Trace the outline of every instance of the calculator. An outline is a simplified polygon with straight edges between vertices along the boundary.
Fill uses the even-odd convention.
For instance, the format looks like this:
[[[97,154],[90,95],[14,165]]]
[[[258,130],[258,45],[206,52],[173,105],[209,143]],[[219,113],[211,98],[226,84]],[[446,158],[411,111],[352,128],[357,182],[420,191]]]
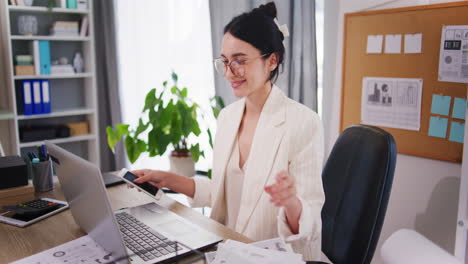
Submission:
[[[49,198],[42,198],[26,202],[15,205],[7,206],[2,206],[2,212],[5,212],[0,214],[0,222],[22,227],[29,225],[68,208],[68,204],[66,202]]]

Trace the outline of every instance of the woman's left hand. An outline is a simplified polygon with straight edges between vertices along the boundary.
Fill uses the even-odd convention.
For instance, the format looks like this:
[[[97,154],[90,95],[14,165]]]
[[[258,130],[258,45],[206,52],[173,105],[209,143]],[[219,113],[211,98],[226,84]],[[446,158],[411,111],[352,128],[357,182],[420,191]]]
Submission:
[[[265,191],[271,196],[270,201],[279,207],[283,206],[287,209],[293,209],[300,205],[300,201],[296,195],[296,190],[294,182],[294,178],[289,175],[286,171],[281,171],[276,175],[275,180],[276,178],[276,183],[265,187]]]
[[[282,206],[284,207],[287,220],[292,233],[297,235],[299,231],[299,219],[301,215],[302,211],[302,204],[296,194],[296,188],[294,182],[294,178],[290,176],[287,172],[281,170],[276,176],[276,183],[265,187],[265,191],[271,196],[270,201],[278,207]]]

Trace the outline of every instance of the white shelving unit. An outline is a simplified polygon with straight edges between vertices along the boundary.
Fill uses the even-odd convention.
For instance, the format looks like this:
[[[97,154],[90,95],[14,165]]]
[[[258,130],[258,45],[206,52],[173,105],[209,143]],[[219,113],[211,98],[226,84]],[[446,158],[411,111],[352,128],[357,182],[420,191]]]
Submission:
[[[42,144],[43,140],[31,142],[22,142],[20,138],[20,129],[24,126],[42,125],[46,124],[55,125],[85,121],[89,124],[89,134],[52,139],[48,141],[58,144],[64,148],[81,156],[99,166],[99,149],[96,76],[95,71],[95,60],[92,0],[88,0],[88,10],[82,10],[62,8],[54,8],[50,9],[45,6],[47,1],[35,1],[34,4],[43,6],[12,6],[2,0],[0,4],[0,27],[1,31],[0,46],[0,139],[7,155],[22,155],[31,150],[37,145]],[[53,75],[14,75],[14,55],[33,54],[29,44],[34,40],[50,40],[51,61],[66,56],[71,63],[75,51],[80,51],[83,57],[85,69],[84,73]],[[33,80],[36,79],[50,79],[52,113],[47,114],[31,115],[24,115],[18,112],[17,101],[17,95],[16,90],[20,88],[23,80]],[[84,16],[88,16],[89,26],[87,37],[75,37],[49,36],[48,28],[55,21],[80,21]],[[17,19],[21,15],[31,15],[36,16],[38,23],[38,34],[33,36],[23,36],[18,34]]]
[[[88,41],[91,39],[88,37],[71,37],[51,36],[22,36],[14,35],[9,38],[12,40],[40,40],[59,41]]]

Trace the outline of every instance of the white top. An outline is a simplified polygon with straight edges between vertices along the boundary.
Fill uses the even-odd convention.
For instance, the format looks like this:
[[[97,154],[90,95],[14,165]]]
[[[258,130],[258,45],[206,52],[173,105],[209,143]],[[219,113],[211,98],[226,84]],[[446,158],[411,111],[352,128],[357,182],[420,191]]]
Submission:
[[[240,203],[242,192],[242,188],[244,180],[244,173],[247,162],[247,160],[244,164],[242,169],[239,165],[240,155],[238,141],[237,136],[232,151],[227,167],[225,183],[225,193],[227,214],[226,219],[226,226],[232,229],[235,229],[239,212],[240,207]]]

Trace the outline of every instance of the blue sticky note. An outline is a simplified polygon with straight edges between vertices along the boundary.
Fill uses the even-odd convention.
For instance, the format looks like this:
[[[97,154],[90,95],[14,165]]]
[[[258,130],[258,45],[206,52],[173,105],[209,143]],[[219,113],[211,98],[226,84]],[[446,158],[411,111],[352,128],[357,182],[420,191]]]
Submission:
[[[464,123],[462,123],[453,121],[452,120],[451,125],[449,140],[452,141],[460,143],[463,143],[464,141]]]
[[[446,138],[447,127],[448,125],[448,120],[447,118],[443,118],[431,116],[430,119],[429,132],[429,136],[444,138]]]
[[[449,116],[450,105],[451,101],[451,96],[445,96],[433,94],[432,97],[431,113],[436,114],[447,116]]]
[[[466,103],[467,103],[466,99],[460,98],[454,98],[454,104],[452,113],[452,117],[454,118],[461,119],[465,120],[466,107]]]

